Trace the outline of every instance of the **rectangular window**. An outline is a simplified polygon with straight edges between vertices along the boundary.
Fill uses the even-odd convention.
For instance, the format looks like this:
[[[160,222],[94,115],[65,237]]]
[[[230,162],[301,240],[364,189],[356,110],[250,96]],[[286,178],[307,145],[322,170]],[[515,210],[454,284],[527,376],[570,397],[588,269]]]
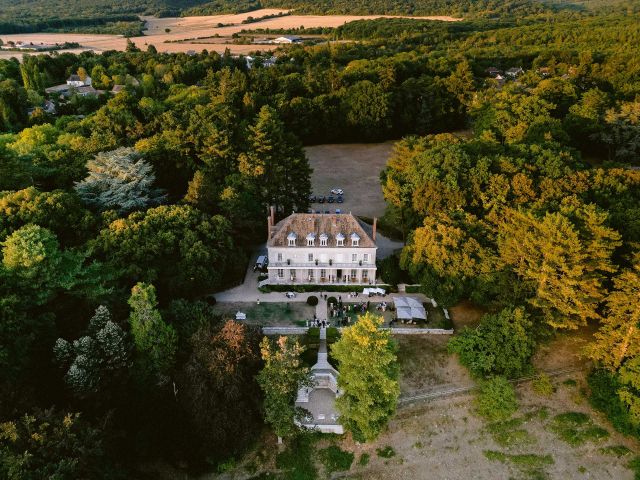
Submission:
[[[296,279],[296,270],[290,270],[290,277],[292,281],[295,281]]]
[[[282,262],[282,253],[278,253],[277,256],[277,260],[278,262]]]
[[[320,276],[322,280],[323,278],[323,281],[326,277],[326,269],[321,269],[320,272]]]
[[[342,239],[337,239],[336,242],[337,242],[337,246],[344,246],[344,240]]]
[[[291,246],[295,246],[295,239],[289,239],[288,242],[288,246],[293,247]]]
[[[308,256],[308,260],[309,262],[313,262],[314,258],[313,257],[313,253],[309,253]]]
[[[314,240],[312,239],[307,239],[307,246],[314,246]]]
[[[284,269],[278,269],[278,278],[283,279],[284,277]]]
[[[362,275],[363,282],[364,281],[368,280],[368,270],[363,270]]]
[[[357,260],[357,254],[352,254],[352,262],[356,262]]]
[[[355,280],[357,276],[357,270],[353,269],[351,271],[351,276],[352,280]]]
[[[352,246],[357,247],[359,246],[359,240],[353,239],[352,242]]]
[[[363,256],[363,260],[366,264],[367,263],[369,259],[369,255],[368,254],[364,254]]]
[[[325,246],[326,248],[327,244],[327,239],[323,238],[321,238],[320,242],[320,246]]]
[[[314,271],[313,269],[309,269],[308,272],[308,277],[309,281],[313,281],[314,279]]]

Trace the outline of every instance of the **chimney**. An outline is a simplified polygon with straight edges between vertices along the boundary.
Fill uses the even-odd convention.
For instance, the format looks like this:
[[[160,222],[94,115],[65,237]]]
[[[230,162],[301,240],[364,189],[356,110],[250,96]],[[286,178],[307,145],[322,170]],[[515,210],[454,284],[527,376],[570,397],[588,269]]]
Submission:
[[[374,217],[373,222],[372,237],[372,239],[375,243],[376,239],[377,223],[377,217]]]
[[[275,209],[273,205],[272,207],[271,205],[270,210],[271,226],[275,225]]]
[[[267,219],[267,233],[268,233],[267,237],[267,241],[269,241],[271,237],[272,224],[271,221],[271,216],[268,216]]]

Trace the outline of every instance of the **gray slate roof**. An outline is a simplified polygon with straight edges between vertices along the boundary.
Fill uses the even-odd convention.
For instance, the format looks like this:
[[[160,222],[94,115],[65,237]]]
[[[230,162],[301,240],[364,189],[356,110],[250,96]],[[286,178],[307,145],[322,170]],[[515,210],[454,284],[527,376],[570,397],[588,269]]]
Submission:
[[[321,246],[319,239],[323,233],[328,236],[327,247],[336,247],[336,237],[340,234],[345,236],[344,247],[351,247],[351,234],[356,233],[359,237],[359,247],[371,248],[376,246],[366,225],[351,214],[317,214],[295,213],[276,224],[272,231],[271,237],[268,242],[268,247],[288,247],[288,238],[291,233],[295,234],[297,247],[307,247],[307,238],[310,233],[316,236],[315,247]]]

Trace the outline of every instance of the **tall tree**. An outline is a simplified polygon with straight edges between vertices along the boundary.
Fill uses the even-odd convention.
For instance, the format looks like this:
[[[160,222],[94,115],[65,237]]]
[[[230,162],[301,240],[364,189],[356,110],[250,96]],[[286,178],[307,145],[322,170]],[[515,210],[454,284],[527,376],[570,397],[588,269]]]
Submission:
[[[249,147],[247,153],[240,156],[239,167],[240,173],[246,177],[251,189],[256,191],[259,199],[264,207],[274,205],[279,213],[287,216],[294,211],[306,211],[311,188],[310,179],[311,169],[300,143],[292,134],[288,132],[274,109],[265,105],[260,111],[253,125],[249,127]]]
[[[595,335],[595,339],[589,348],[589,356],[600,363],[610,371],[615,372],[630,358],[640,357],[640,262],[637,262],[633,269],[625,270],[613,279],[614,290],[610,292],[606,300],[606,312],[602,319],[600,329]]]
[[[294,422],[305,414],[294,405],[298,389],[310,385],[309,369],[303,366],[300,357],[304,349],[297,341],[289,337],[281,336],[275,345],[265,336],[260,345],[262,357],[265,365],[256,378],[264,393],[265,421],[270,424],[278,437],[289,437],[298,430]]]
[[[510,266],[530,287],[533,295],[528,302],[540,309],[546,322],[554,328],[576,329],[591,319],[600,319],[598,308],[604,297],[604,274],[616,271],[611,261],[612,251],[620,244],[620,235],[606,225],[607,213],[598,210],[594,205],[566,206],[561,212],[547,213],[541,218],[527,212],[509,210],[504,221],[499,226],[498,246],[501,261]]]
[[[202,440],[203,451],[199,453],[210,458],[225,459],[239,452],[255,439],[255,434],[260,423],[259,406],[261,402],[260,390],[255,378],[260,369],[259,328],[229,321],[220,326],[203,325],[190,339],[192,352],[184,367],[178,387],[178,398],[183,404],[192,423],[194,430]]]
[[[89,171],[88,177],[75,185],[75,190],[85,203],[99,210],[105,210],[114,209],[121,213],[144,209],[162,203],[165,198],[164,194],[158,189],[154,187],[155,177],[152,167],[134,150],[130,148],[120,148],[114,151],[100,153],[92,160],[88,162],[87,167]]]
[[[141,366],[146,375],[151,375],[160,384],[167,383],[170,371],[174,365],[178,339],[174,328],[163,321],[160,313],[157,308],[155,289],[152,284],[138,283],[132,289],[128,302],[131,308],[129,320],[131,327],[131,332],[136,349],[141,358]]]
[[[340,422],[351,431],[355,439],[362,441],[371,441],[380,434],[395,411],[400,391],[398,381],[398,367],[395,344],[391,338],[390,332],[380,329],[384,318],[368,313],[359,318],[354,325],[343,330],[342,336],[332,347],[331,351],[339,366],[338,388],[344,393],[336,399],[336,406],[340,414]]]
[[[112,321],[109,310],[104,306],[99,306],[91,319],[85,336],[71,342],[61,338],[56,341],[54,352],[57,361],[65,371],[65,380],[74,393],[81,397],[86,397],[99,393],[104,394],[110,386],[118,385],[127,368],[130,364],[130,350],[126,334],[119,325]]]

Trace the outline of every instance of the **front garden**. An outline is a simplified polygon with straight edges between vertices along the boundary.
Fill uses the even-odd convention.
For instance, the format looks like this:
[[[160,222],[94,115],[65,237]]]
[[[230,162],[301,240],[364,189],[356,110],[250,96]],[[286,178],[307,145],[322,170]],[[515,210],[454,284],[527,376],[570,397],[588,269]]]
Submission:
[[[264,326],[305,326],[307,321],[313,318],[315,311],[315,307],[311,306],[304,302],[260,302],[260,305],[256,302],[220,302],[213,307],[216,313],[220,314],[227,318],[235,319],[237,311],[246,314],[246,320],[242,321],[250,324]]]

